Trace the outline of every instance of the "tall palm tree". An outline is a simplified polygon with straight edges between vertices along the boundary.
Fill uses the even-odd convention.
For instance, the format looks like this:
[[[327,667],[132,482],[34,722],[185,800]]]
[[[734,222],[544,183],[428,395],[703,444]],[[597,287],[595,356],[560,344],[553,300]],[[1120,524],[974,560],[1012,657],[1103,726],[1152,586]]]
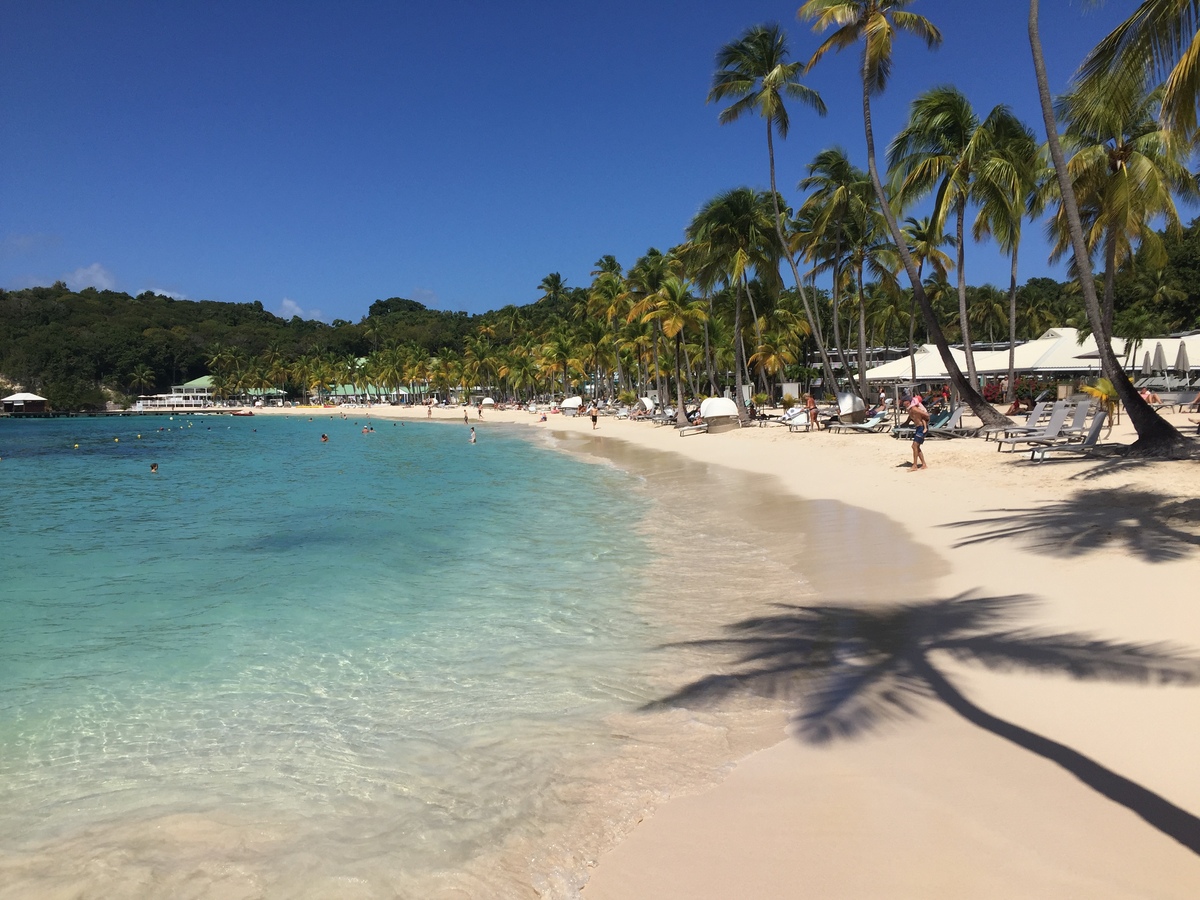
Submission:
[[[868,170],[890,233],[899,253],[930,335],[959,394],[985,425],[998,426],[1011,422],[983,400],[975,385],[966,379],[954,359],[933,308],[925,294],[916,266],[901,232],[878,172],[870,102],[871,95],[882,92],[891,73],[893,44],[897,31],[907,32],[921,39],[932,49],[942,42],[940,31],[924,17],[906,11],[914,0],[807,0],[797,13],[800,19],[813,21],[815,31],[835,29],[814,53],[808,64],[810,69],[831,50],[842,50],[862,42],[861,72],[864,129],[867,148]]]
[[[821,151],[807,167],[807,176],[799,182],[800,190],[812,191],[798,210],[797,219],[805,221],[808,239],[805,243],[807,251],[806,256],[814,265],[814,272],[828,270],[832,276],[832,323],[834,347],[844,372],[849,373],[840,327],[840,306],[844,281],[843,274],[850,245],[862,230],[854,228],[857,223],[866,221],[875,202],[870,184],[865,174],[854,166],[843,148],[834,147]],[[865,389],[859,393],[865,397]]]
[[[1166,76],[1160,116],[1168,131],[1177,136],[1189,136],[1197,127],[1197,103],[1200,98],[1200,0],[1144,0],[1137,9],[1090,53],[1081,70],[1085,80],[1104,76],[1116,67],[1137,76],[1147,72],[1156,77]]]
[[[976,196],[980,209],[973,226],[973,236],[977,241],[988,235],[994,236],[1001,249],[1010,255],[1009,308],[1008,312],[1009,336],[1008,394],[1005,401],[1012,402],[1016,397],[1015,354],[1017,319],[1017,285],[1019,249],[1024,218],[1041,214],[1045,193],[1040,189],[1048,176],[1046,158],[1037,145],[1033,132],[1023,123],[1014,118],[993,131],[994,151],[983,164],[979,173]]]
[[[1106,333],[1111,335],[1116,271],[1121,264],[1132,257],[1135,243],[1140,243],[1146,263],[1161,267],[1166,261],[1161,238],[1151,226],[1153,219],[1165,218],[1168,231],[1178,235],[1182,230],[1174,198],[1194,199],[1198,193],[1196,179],[1187,166],[1192,149],[1169,140],[1154,116],[1162,90],[1148,91],[1144,76],[1135,78],[1118,72],[1083,82],[1055,102],[1055,117],[1066,126],[1061,139],[1066,149],[1074,151],[1067,165],[1086,231],[1085,238],[1090,251],[1102,253],[1104,270],[1101,315]],[[1061,208],[1054,224],[1059,237],[1055,255],[1065,252],[1069,241]]]
[[[1059,188],[1065,222],[1087,316],[1096,340],[1098,352],[1103,368],[1111,374],[1110,380],[1138,435],[1133,450],[1148,455],[1171,453],[1187,441],[1177,430],[1158,415],[1133,387],[1112,348],[1111,337],[1105,330],[1083,226],[1066,159],[1058,134],[1057,122],[1053,108],[1039,28],[1040,0],[1030,0],[1027,27],[1047,142]]]
[[[695,328],[707,318],[705,304],[692,296],[684,279],[671,273],[654,293],[643,298],[633,306],[629,315],[639,317],[644,322],[655,321],[665,337],[673,342],[674,352],[674,379],[676,391],[676,423],[681,427],[688,425],[684,404],[683,381],[681,374],[681,353],[685,329],[689,327]]]
[[[752,26],[737,40],[721,48],[716,57],[717,68],[707,102],[735,101],[720,112],[719,123],[726,124],[755,111],[765,120],[769,164],[770,192],[778,241],[786,256],[811,325],[817,337],[827,380],[834,381],[833,368],[820,336],[819,323],[813,314],[797,267],[788,247],[776,181],[774,146],[774,134],[785,140],[790,128],[790,120],[784,101],[785,97],[798,100],[823,116],[827,109],[819,94],[799,81],[797,76],[803,67],[801,63],[790,61],[786,37],[778,24]]]
[[[989,159],[996,155],[997,132],[1007,133],[1019,128],[1019,122],[1005,105],[995,106],[985,120],[980,120],[965,94],[950,85],[925,91],[912,102],[908,122],[892,142],[888,156],[895,197],[903,206],[934,192],[933,220],[935,229],[942,228],[952,211],[954,216],[957,253],[956,265],[960,320],[969,380],[978,384],[970,335],[965,273],[965,226],[968,201],[977,198],[980,192],[977,182]]]
[[[773,212],[773,202],[762,193],[743,187],[727,191],[710,200],[695,216],[686,231],[692,256],[697,261],[693,268],[702,287],[711,287],[720,282],[733,289],[733,342],[735,362],[735,401],[742,421],[748,421],[743,389],[746,364],[742,334],[742,298],[748,293],[750,272],[755,272],[762,279],[778,279],[778,260],[782,249]]]
[[[917,264],[918,278],[923,280],[924,268],[927,262],[932,266],[934,278],[944,280],[950,270],[954,268],[954,262],[940,247],[955,244],[954,238],[945,234],[943,229],[935,229],[932,217],[927,216],[919,218],[910,216],[905,219],[902,232],[910,252]],[[910,359],[911,381],[915,383],[917,379],[915,347],[915,332],[917,321],[916,295],[910,292],[910,301],[908,339],[908,351]]]
[[[678,275],[683,267],[671,253],[665,254],[655,248],[649,248],[646,254],[639,258],[629,271],[626,278],[627,296],[630,306],[627,316],[628,320],[642,319],[642,313],[637,311],[640,306],[658,293],[669,277]],[[660,403],[665,402],[666,390],[658,355],[662,331],[661,322],[653,318],[643,319],[643,324],[650,323],[656,337],[651,345],[656,387]]]

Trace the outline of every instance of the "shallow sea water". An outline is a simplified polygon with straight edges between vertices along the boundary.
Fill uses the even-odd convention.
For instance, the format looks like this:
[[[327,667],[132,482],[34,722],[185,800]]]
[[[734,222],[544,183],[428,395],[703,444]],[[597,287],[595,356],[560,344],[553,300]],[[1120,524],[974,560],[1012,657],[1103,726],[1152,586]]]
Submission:
[[[565,452],[546,434],[479,425],[479,444],[469,445],[464,426],[374,420],[375,434],[360,433],[366,419],[172,417],[0,422],[0,544],[6,556],[0,590],[0,897],[575,897],[597,855],[667,795],[713,782],[733,759],[779,735],[784,712],[769,701],[748,701],[737,709],[638,711],[643,704],[708,671],[712,661],[699,650],[664,645],[718,634],[722,624],[808,590],[797,563],[829,510],[792,501],[781,512],[796,524],[787,550],[717,501],[722,491],[745,499],[750,488],[733,475],[708,472],[704,499],[689,495],[699,471],[666,459],[608,463]]]

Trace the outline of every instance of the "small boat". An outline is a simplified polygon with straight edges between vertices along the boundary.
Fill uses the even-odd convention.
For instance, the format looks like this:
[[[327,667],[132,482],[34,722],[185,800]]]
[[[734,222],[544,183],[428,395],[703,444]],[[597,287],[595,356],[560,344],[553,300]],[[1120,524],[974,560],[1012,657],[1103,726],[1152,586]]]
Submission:
[[[254,412],[250,410],[236,410],[231,413],[231,415],[236,416],[253,416]]]

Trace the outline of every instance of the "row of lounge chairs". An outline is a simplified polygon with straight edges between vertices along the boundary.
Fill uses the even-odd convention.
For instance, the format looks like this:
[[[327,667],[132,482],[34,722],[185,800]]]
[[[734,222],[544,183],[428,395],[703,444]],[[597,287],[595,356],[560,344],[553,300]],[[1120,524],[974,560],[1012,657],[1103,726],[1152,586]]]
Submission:
[[[985,437],[995,435],[998,452],[1007,446],[1014,450],[1020,445],[1038,442],[1051,442],[1059,440],[1078,440],[1083,437],[1093,401],[1089,398],[1074,407],[1071,424],[1067,425],[1067,418],[1073,412],[1070,401],[1059,401],[1054,404],[1044,425],[1038,424],[1046,404],[1037,404],[1024,423],[985,429]]]

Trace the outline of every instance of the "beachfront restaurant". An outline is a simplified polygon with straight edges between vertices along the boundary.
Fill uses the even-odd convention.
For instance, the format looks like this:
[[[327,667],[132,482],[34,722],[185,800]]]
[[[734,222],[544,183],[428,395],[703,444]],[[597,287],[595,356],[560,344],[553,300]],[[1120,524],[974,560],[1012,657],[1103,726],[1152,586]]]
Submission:
[[[173,386],[170,393],[140,396],[134,408],[138,411],[159,410],[190,410],[201,409],[213,405],[215,398],[211,376],[203,376],[183,384]]]
[[[32,393],[24,392],[19,392],[4,398],[0,399],[0,407],[4,413],[15,414],[44,413],[48,411],[48,401],[44,398]]]

